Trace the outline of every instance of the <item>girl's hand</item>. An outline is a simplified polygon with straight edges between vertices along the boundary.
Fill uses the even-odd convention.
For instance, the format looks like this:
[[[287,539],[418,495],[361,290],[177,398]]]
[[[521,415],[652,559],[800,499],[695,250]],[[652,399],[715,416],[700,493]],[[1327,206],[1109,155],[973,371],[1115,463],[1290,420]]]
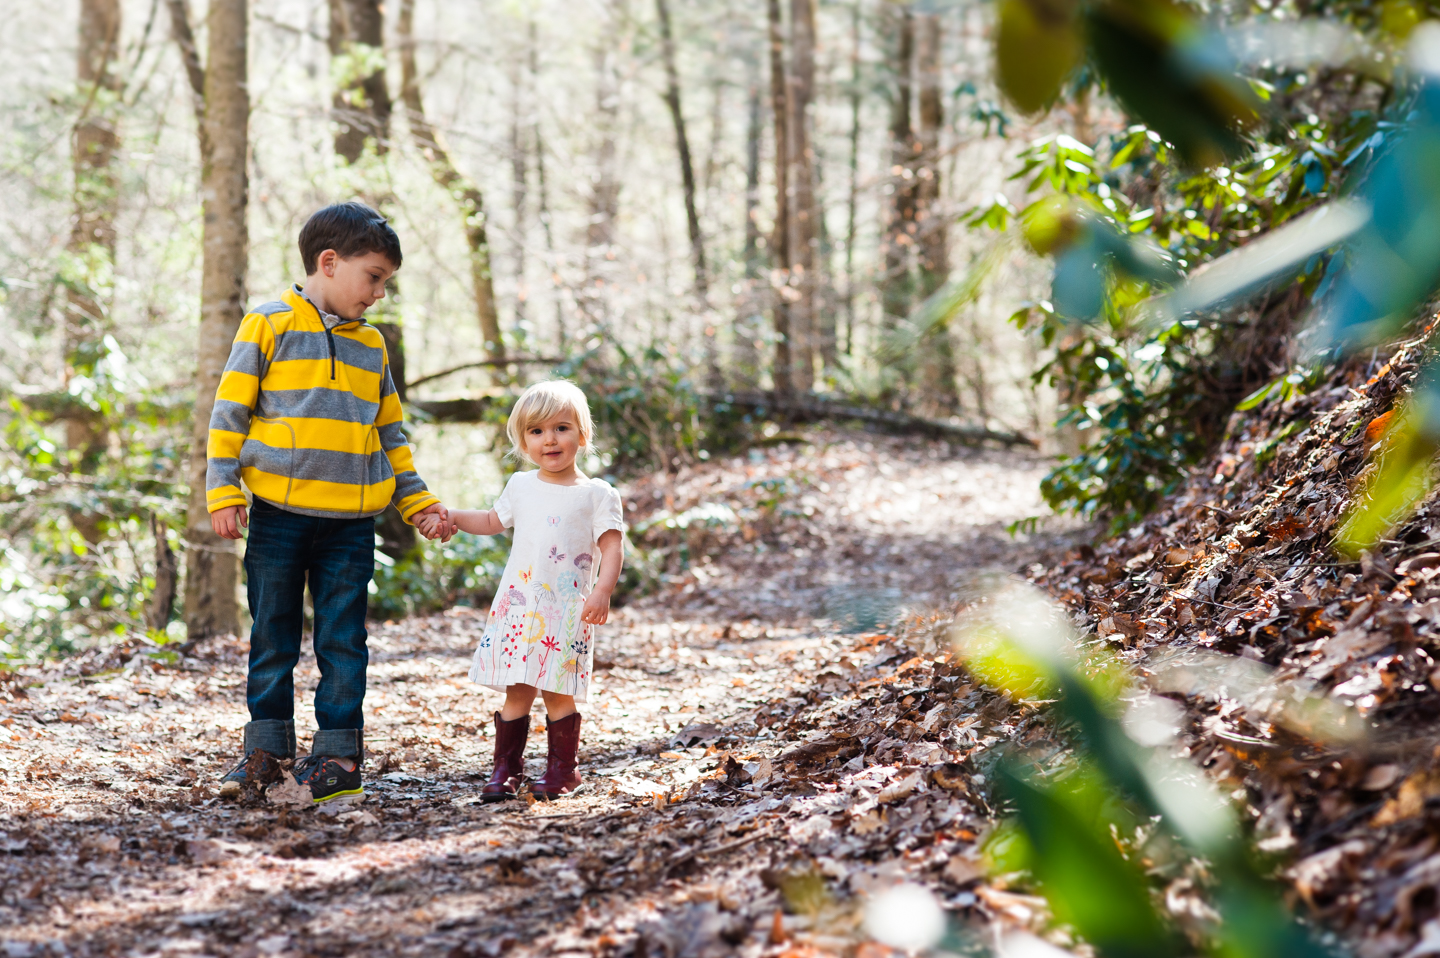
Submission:
[[[582,609],[581,620],[586,623],[594,625],[604,625],[608,619],[611,595],[609,591],[596,588],[586,599]]]

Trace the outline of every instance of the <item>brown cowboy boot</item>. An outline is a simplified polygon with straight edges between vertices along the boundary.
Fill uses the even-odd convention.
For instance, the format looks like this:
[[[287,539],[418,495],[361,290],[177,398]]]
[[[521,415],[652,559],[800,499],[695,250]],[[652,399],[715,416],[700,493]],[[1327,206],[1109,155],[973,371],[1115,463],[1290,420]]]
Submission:
[[[577,788],[582,780],[576,769],[581,720],[581,715],[577,712],[562,719],[547,722],[548,744],[547,772],[531,787],[535,798],[549,801],[559,798]]]
[[[492,803],[515,798],[524,773],[523,756],[530,725],[530,715],[508,721],[502,720],[500,711],[494,714],[495,736],[495,769],[489,782],[482,788],[481,799],[483,803]]]

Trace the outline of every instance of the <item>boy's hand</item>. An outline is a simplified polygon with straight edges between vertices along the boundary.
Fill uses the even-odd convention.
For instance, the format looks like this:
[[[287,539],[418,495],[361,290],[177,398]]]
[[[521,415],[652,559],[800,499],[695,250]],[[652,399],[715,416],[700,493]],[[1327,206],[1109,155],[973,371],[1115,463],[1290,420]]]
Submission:
[[[213,531],[222,538],[236,540],[242,538],[241,529],[249,527],[246,506],[232,506],[220,509],[210,514]]]
[[[416,513],[414,518],[417,529],[427,538],[431,539],[440,538],[442,542],[448,542],[454,532],[448,511],[442,504],[437,503]]]
[[[586,599],[583,606],[581,617],[582,621],[594,625],[601,625],[606,623],[609,614],[611,595],[609,591],[605,591],[597,588]]]

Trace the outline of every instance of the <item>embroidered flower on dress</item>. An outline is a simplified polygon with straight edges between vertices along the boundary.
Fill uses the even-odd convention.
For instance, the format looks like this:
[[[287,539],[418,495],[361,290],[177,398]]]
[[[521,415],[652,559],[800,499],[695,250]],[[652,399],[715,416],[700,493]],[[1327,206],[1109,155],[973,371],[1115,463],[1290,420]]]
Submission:
[[[593,563],[593,559],[590,553],[582,553],[575,556],[573,561],[576,566],[583,571],[588,571]]]

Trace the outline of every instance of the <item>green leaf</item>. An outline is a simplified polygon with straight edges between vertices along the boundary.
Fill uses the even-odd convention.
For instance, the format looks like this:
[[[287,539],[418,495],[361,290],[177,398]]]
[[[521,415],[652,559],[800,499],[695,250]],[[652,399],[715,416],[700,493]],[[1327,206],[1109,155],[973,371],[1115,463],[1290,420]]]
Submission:
[[[1106,958],[1153,958],[1180,953],[1180,943],[1158,914],[1138,868],[1120,856],[1106,821],[1081,817],[1070,803],[1025,781],[1009,766],[1000,766],[1000,777],[1004,790],[1016,806],[1017,816],[1033,847],[1032,867],[1058,921],[1072,926]],[[1104,795],[1089,795],[1096,805],[1103,804]]]
[[[1282,382],[1283,376],[1259,388],[1247,396],[1234,408],[1238,411],[1248,411],[1259,406],[1275,387]]]
[[[1374,546],[1385,533],[1413,510],[1414,506],[1428,494],[1433,485],[1432,462],[1440,445],[1440,406],[1432,389],[1418,390],[1410,402],[1398,412],[1385,440],[1387,447],[1382,453],[1377,470],[1368,482],[1345,519],[1336,540],[1337,551],[1352,557]]]
[[[1044,109],[1057,97],[1064,81],[1081,61],[1082,45],[1078,19],[1078,5],[1072,0],[1002,0],[996,37],[996,53],[999,84],[1002,90],[1020,110],[1030,114]]]

